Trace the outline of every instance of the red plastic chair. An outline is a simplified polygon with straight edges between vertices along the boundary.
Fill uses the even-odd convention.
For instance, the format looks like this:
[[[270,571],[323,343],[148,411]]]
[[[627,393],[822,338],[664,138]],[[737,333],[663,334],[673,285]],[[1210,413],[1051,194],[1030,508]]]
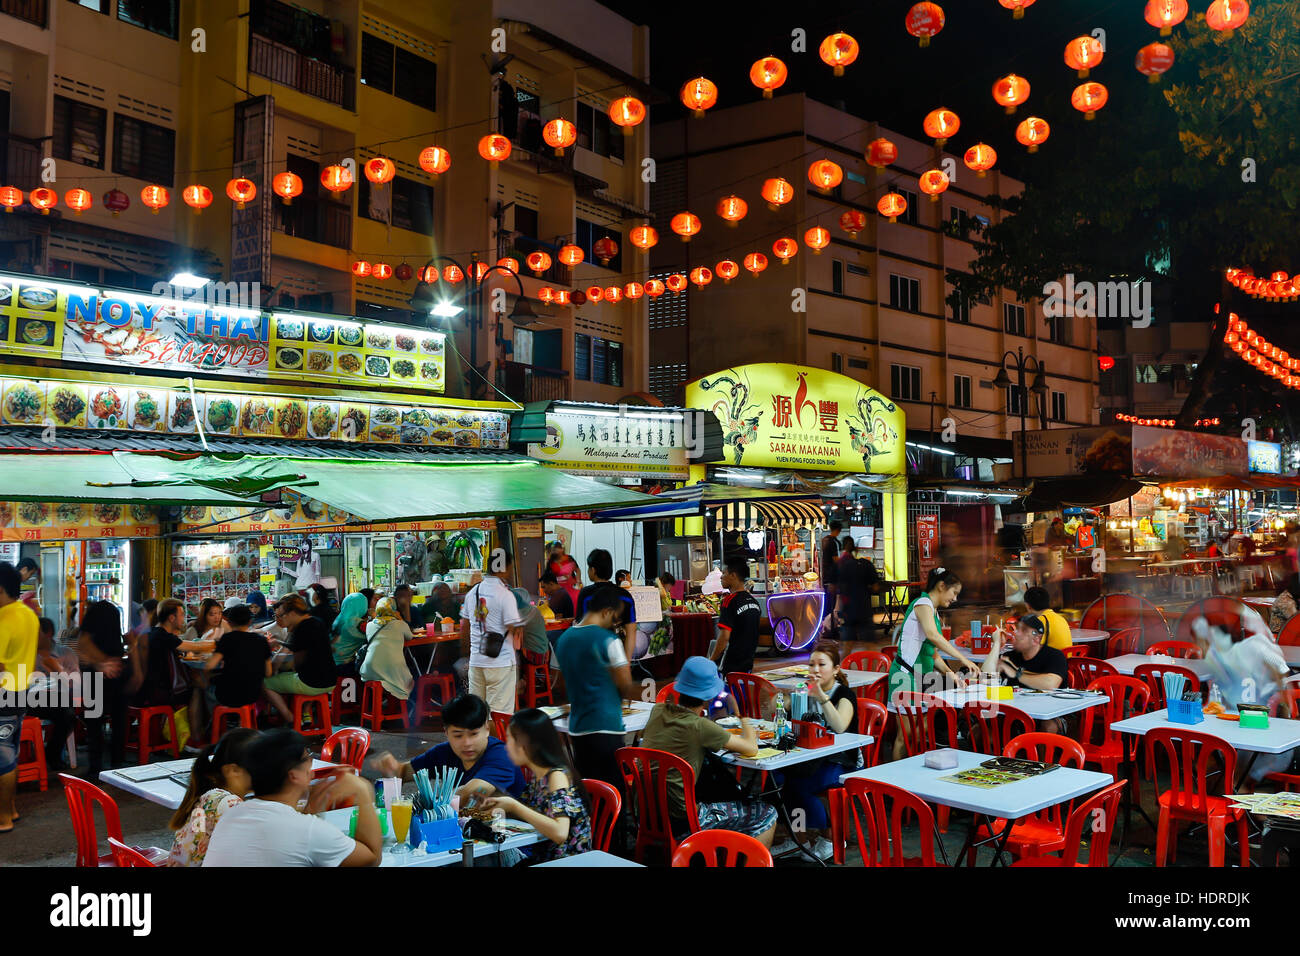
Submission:
[[[1080,626],[1084,628],[1109,630],[1113,633],[1123,629],[1138,628],[1140,641],[1166,640],[1171,636],[1169,626],[1160,609],[1150,601],[1137,595],[1120,593],[1108,595],[1097,599],[1086,609],[1080,620]]]
[[[675,689],[675,682],[670,682],[660,689],[656,697],[656,703],[670,703],[677,704],[679,701],[679,696]]]
[[[1176,665],[1154,663],[1135,666],[1132,676],[1145,682],[1150,690],[1151,694],[1148,706],[1148,713],[1166,709],[1167,705],[1163,678],[1165,674],[1181,675],[1186,681],[1185,689],[1195,691],[1199,694],[1202,689],[1201,682],[1195,673],[1188,668]]]
[[[687,824],[690,834],[700,830],[695,795],[695,774],[689,763],[674,754],[647,748],[625,747],[616,750],[616,757],[629,791],[634,797],[638,827],[635,851],[636,862],[641,862],[648,846],[665,846],[671,858],[679,843],[673,833],[668,796],[669,771],[675,772],[682,783]]]
[[[437,673],[429,673],[417,677],[412,693],[414,700],[414,709],[411,719],[414,726],[421,726],[427,717],[441,714],[442,707],[456,696],[456,688],[454,675]],[[435,689],[439,691],[438,699],[434,700],[432,693]]]
[[[110,795],[95,785],[72,775],[60,773],[59,778],[64,787],[77,845],[76,866],[84,868],[109,867],[117,866],[112,852],[102,855],[98,854],[98,839],[94,811],[97,805],[102,812],[107,836],[123,841],[118,806]],[[160,862],[167,858],[168,852],[154,847],[141,851],[152,862]]]
[[[370,730],[381,731],[386,723],[400,719],[404,728],[409,729],[410,725],[408,710],[406,703],[395,698],[386,691],[381,681],[366,681],[363,686],[362,705],[362,722],[370,724]]]
[[[331,715],[331,694],[308,695],[292,694],[290,698],[290,704],[294,717],[294,730],[304,737],[311,738],[319,738],[323,741],[328,739],[332,732]],[[309,728],[306,723],[309,709],[314,710],[312,724]]]
[[[1072,658],[1076,658],[1089,656],[1089,645],[1083,644],[1074,644],[1069,647],[1063,649],[1062,652],[1067,659]]]
[[[179,758],[180,752],[175,723],[174,710],[170,705],[134,707],[128,708],[127,750],[137,749],[139,765],[148,763],[153,753],[160,751],[170,752],[174,758]],[[164,726],[169,730],[169,735],[164,733]],[[131,730],[136,730],[133,740]]]
[[[1107,657],[1115,657],[1129,654],[1138,653],[1138,649],[1141,639],[1141,629],[1136,627],[1129,627],[1120,630],[1112,635],[1107,641]]]
[[[25,717],[21,725],[16,783],[37,781],[40,791],[48,791],[48,776],[41,720],[35,717]]]
[[[695,865],[695,860],[703,860],[704,867],[773,867],[773,860],[769,849],[753,837],[733,831],[713,829],[692,834],[682,841],[673,854],[671,863],[672,867],[689,867]]]
[[[522,654],[524,663],[522,676],[524,687],[521,695],[524,707],[535,708],[542,704],[553,705],[553,690],[549,666],[549,653],[541,654],[524,650]],[[538,685],[539,679],[542,685],[540,689]]]
[[[1015,862],[1014,867],[1104,867],[1109,865],[1109,849],[1119,811],[1119,804],[1126,781],[1119,781],[1103,788],[1076,805],[1070,816],[1067,824],[1060,857],[1046,856],[1026,856]],[[1078,856],[1085,830],[1091,833],[1087,863],[1078,862]]]
[[[900,717],[899,732],[903,734],[907,756],[913,756],[946,746],[957,747],[957,711],[950,703],[934,695],[911,691],[898,691],[892,701]],[[940,740],[939,729],[945,730],[944,740]]]
[[[1300,614],[1297,614],[1287,621],[1277,637],[1278,644],[1284,646],[1296,646],[1300,645]]]
[[[503,742],[507,740],[508,727],[513,715],[508,713],[497,711],[492,711],[491,716],[496,737]]]
[[[1102,660],[1090,657],[1067,659],[1069,683],[1070,688],[1078,690],[1084,689],[1095,680],[1104,676],[1119,676],[1116,668]]]
[[[1236,823],[1242,868],[1250,865],[1247,812],[1230,807],[1230,798],[1208,794],[1207,774],[1211,760],[1215,755],[1221,761],[1224,781],[1233,781],[1236,764],[1236,750],[1221,738],[1187,728],[1158,727],[1146,733],[1147,773],[1152,780],[1156,780],[1156,754],[1163,751],[1169,763],[1170,788],[1158,795],[1160,811],[1157,830],[1156,867],[1164,867],[1167,858],[1173,858],[1177,840],[1177,820],[1190,820],[1207,826],[1210,866],[1224,866],[1227,823]]]
[[[211,721],[212,728],[211,743],[216,745],[227,729],[227,718],[234,717],[234,726],[252,729],[257,729],[256,709],[255,705],[247,705],[240,707],[229,707],[221,705],[214,708]]]
[[[898,649],[896,645],[891,644],[881,648],[880,653],[888,659],[892,663]]]
[[[361,705],[358,693],[359,683],[358,679],[354,677],[338,677],[331,698],[331,714],[333,723],[342,724],[345,715],[350,714],[360,717]]]
[[[589,796],[591,807],[591,820],[592,844],[594,849],[608,852],[615,825],[621,810],[622,798],[617,788],[603,781],[587,778],[583,782]]]
[[[1014,858],[1057,851],[1065,847],[1065,828],[1071,802],[1051,806],[1014,822],[1005,846]],[[1083,767],[1085,760],[1083,747],[1074,739],[1050,733],[1028,732],[1010,739],[1001,752],[1002,756],[1040,761],[1078,769]],[[1007,820],[997,818],[991,828],[988,823],[979,823],[976,833],[978,839],[988,839],[1005,828]],[[968,851],[968,865],[975,866],[978,848],[971,847]]]
[[[972,751],[992,755],[1002,754],[1008,742],[1017,736],[1033,733],[1036,728],[1035,720],[1020,709],[1000,702],[982,701],[967,701],[961,711],[970,732],[968,739]]]
[[[884,704],[875,700],[858,699],[857,704],[857,727],[856,732],[860,735],[873,736],[874,742],[861,748],[865,766],[870,768],[879,764],[889,713]]]
[[[735,697],[739,714],[750,719],[761,719],[764,702],[773,700],[779,691],[775,685],[759,675],[743,672],[731,672],[726,675],[726,683],[730,691]]]
[[[1169,640],[1152,644],[1147,648],[1146,655],[1151,656],[1161,655],[1179,659],[1201,659],[1202,655],[1199,647],[1192,642],[1179,640]]]
[[[322,746],[320,759],[326,762],[348,764],[360,772],[370,746],[370,733],[363,728],[348,727],[334,732]]]
[[[1191,643],[1193,638],[1192,624],[1199,617],[1205,617],[1209,624],[1222,629],[1235,639],[1243,636],[1243,621],[1247,609],[1238,599],[1220,596],[1203,599],[1190,606],[1180,617],[1173,630],[1172,637],[1177,640]]]
[[[888,689],[889,681],[887,677],[867,685],[861,685],[855,688],[855,696],[861,701],[871,700],[886,706],[888,699]]]
[[[883,782],[851,776],[845,783],[844,792],[846,825],[850,820],[864,866],[937,866],[934,850],[936,828],[934,815],[928,804],[910,792]],[[905,857],[902,834],[903,823],[914,816],[919,829],[920,857]]]
[[[1137,735],[1128,735],[1127,745],[1122,733],[1111,728],[1111,724],[1146,712],[1151,692],[1145,682],[1133,677],[1116,675],[1100,677],[1090,683],[1086,689],[1100,691],[1108,696],[1108,702],[1083,711],[1081,736],[1087,763],[1097,765],[1117,780],[1121,763],[1129,762],[1131,772],[1138,744]],[[1100,722],[1100,740],[1094,743],[1094,732]]]
[[[155,868],[157,864],[142,852],[110,836],[108,840],[114,865],[120,868]]]
[[[846,656],[843,660],[841,665],[844,670],[857,670],[871,672],[888,672],[891,665],[890,657],[875,651],[857,651]]]

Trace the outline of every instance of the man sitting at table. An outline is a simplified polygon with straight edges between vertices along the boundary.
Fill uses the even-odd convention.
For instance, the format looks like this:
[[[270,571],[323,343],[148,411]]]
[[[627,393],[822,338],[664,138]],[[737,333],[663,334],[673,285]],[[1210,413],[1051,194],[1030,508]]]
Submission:
[[[982,665],[982,672],[1002,676],[1012,686],[1047,691],[1056,690],[1068,684],[1068,662],[1063,652],[1048,645],[1046,641],[1047,623],[1041,615],[1031,613],[1019,618],[1011,642],[1011,649],[1003,654],[1003,636],[1001,630],[994,633],[990,651]],[[1045,732],[1062,733],[1064,725],[1056,720],[1043,720],[1038,723]]]
[[[1069,622],[1061,615],[1050,608],[1050,595],[1045,588],[1036,586],[1025,590],[1024,599],[1029,609],[1043,617],[1047,625],[1047,645],[1062,652],[1073,644]]]
[[[226,809],[213,831],[203,864],[207,867],[238,866],[284,866],[357,867],[378,865],[382,855],[382,833],[375,807],[373,786],[359,775],[346,772],[312,786],[314,760],[303,737],[289,728],[268,731],[251,745],[245,757],[255,797]],[[357,806],[356,839],[329,822],[313,815],[341,804]],[[296,809],[305,797],[308,801],[305,814]]]
[[[463,797],[472,793],[488,795],[501,791],[515,797],[522,796],[525,784],[521,771],[511,760],[505,744],[491,735],[488,704],[482,698],[468,694],[457,697],[444,707],[441,714],[448,739],[407,762],[401,762],[389,752],[378,754],[377,764],[381,777],[399,777],[406,781],[412,780],[415,771],[451,768],[462,773],[463,783],[455,793]]]
[[[547,570],[539,577],[539,586],[556,618],[561,620],[572,619],[575,613],[573,600],[568,590],[559,584],[557,576],[553,571]]]

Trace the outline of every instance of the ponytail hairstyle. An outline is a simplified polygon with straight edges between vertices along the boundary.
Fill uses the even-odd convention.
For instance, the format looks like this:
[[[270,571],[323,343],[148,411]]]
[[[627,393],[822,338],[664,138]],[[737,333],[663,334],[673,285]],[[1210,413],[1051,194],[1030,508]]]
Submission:
[[[571,786],[578,795],[590,813],[590,799],[580,775],[571,761],[551,719],[541,709],[531,708],[515,712],[509,723],[509,732],[530,761],[546,769],[561,769],[568,776]]]
[[[958,575],[953,571],[939,565],[930,570],[923,590],[928,593],[933,591],[937,586],[941,584],[950,589],[962,583]]]
[[[170,618],[178,609],[182,609],[184,605],[178,600],[173,598],[169,598],[158,603],[151,618],[151,626],[155,628],[161,626],[163,622]]]
[[[841,667],[841,655],[839,642],[833,640],[821,639],[816,642],[811,649],[810,655],[814,653],[821,653],[827,656],[838,669],[835,681],[845,688],[849,687],[847,678]]]
[[[260,731],[240,727],[228,731],[217,743],[206,746],[194,761],[186,794],[169,822],[170,829],[178,830],[185,825],[204,794],[211,790],[225,788],[222,767],[228,764],[244,765],[245,756],[251,744],[260,737]]]

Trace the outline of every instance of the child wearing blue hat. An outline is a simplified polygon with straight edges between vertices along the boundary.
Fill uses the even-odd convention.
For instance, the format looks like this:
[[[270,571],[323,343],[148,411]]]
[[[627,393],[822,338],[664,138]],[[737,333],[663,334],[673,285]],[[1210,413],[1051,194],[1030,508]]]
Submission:
[[[643,736],[643,747],[669,752],[685,760],[699,776],[706,752],[724,750],[751,757],[758,753],[758,730],[747,718],[740,716],[741,734],[732,734],[704,716],[705,708],[723,692],[725,684],[714,663],[701,655],[686,659],[673,687],[678,699],[677,703],[658,703],[651,712]],[[696,803],[700,829],[726,829],[753,836],[770,848],[777,819],[777,810],[769,804],[726,801]],[[670,773],[668,780],[668,801],[675,831],[687,832],[685,795],[682,782]],[[727,709],[733,715],[738,715],[733,697],[727,696]]]

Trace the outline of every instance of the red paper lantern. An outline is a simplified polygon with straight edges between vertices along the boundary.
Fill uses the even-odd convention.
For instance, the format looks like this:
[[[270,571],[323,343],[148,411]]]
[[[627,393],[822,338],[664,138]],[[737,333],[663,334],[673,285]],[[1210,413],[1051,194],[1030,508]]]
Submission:
[[[718,92],[716,85],[705,77],[701,76],[686,82],[682,87],[680,93],[681,102],[698,118],[703,117],[707,109],[716,104]]]
[[[450,169],[451,159],[449,151],[442,147],[436,146],[430,146],[422,150],[418,159],[419,164],[424,171],[433,176],[438,176]]]
[[[874,140],[868,145],[865,155],[866,162],[877,170],[892,164],[897,158],[897,148],[895,144],[886,138],[881,137]]]
[[[890,192],[881,197],[877,204],[877,208],[880,214],[887,217],[891,223],[896,222],[898,216],[902,215],[907,209],[906,199],[898,193]]]
[[[783,85],[789,75],[786,65],[779,59],[773,56],[769,56],[756,61],[751,67],[749,74],[752,83],[762,91],[763,98],[772,99],[773,90]]]
[[[430,265],[422,268],[418,271],[417,275],[420,282],[431,285],[440,281],[440,270],[435,266]]]
[[[1024,9],[1032,5],[1036,0],[999,0],[1000,5],[1013,11],[1013,19],[1022,19],[1024,14]]]
[[[576,141],[577,133],[576,126],[571,122],[565,119],[553,119],[543,127],[543,140],[554,149],[555,155],[562,156],[565,148],[573,145]]]
[[[643,296],[645,290],[643,284],[634,281],[626,284],[623,291],[626,298],[633,301],[637,300]]]
[[[544,286],[537,290],[537,298],[542,302],[549,305],[555,301],[556,297],[556,290],[548,286]]]
[[[325,167],[321,173],[321,184],[329,191],[336,194],[344,192],[353,185],[352,175],[347,166],[336,164]]]
[[[577,304],[582,304],[574,299],[575,296],[582,295],[582,293],[564,289],[556,290],[554,303],[559,306],[566,307],[572,303]],[[585,301],[585,295],[582,300]]]
[[[1037,152],[1039,146],[1050,137],[1050,125],[1044,120],[1038,117],[1029,117],[1021,122],[1016,129],[1016,140],[1028,148],[1028,152],[1033,153]]]
[[[584,261],[585,255],[583,249],[575,244],[566,244],[559,249],[557,256],[558,260],[566,266],[572,268]]]
[[[442,271],[442,279],[450,284],[457,284],[463,281],[465,277],[464,272],[460,267],[454,264],[447,264]]]
[[[382,262],[373,264],[372,277],[381,281],[385,281],[393,276],[394,269],[390,264]]]
[[[593,245],[593,253],[602,266],[608,265],[609,261],[616,257],[619,251],[619,247],[616,241],[609,237],[605,236],[595,241]]]
[[[1172,47],[1163,43],[1155,42],[1142,47],[1138,52],[1135,59],[1136,69],[1141,73],[1148,76],[1149,82],[1158,83],[1161,75],[1172,67],[1175,57]]]
[[[701,225],[699,218],[689,211],[675,215],[671,221],[671,230],[680,236],[683,242],[689,242],[691,237],[700,231]]]
[[[395,163],[391,159],[384,157],[374,157],[366,162],[364,166],[364,173],[366,177],[372,184],[381,185],[389,182],[395,177],[396,171]]]
[[[213,193],[209,188],[201,184],[193,184],[186,187],[182,193],[183,201],[193,209],[198,214],[213,203]]]
[[[519,261],[512,257],[504,257],[497,260],[496,265],[518,275],[520,267]]]
[[[978,143],[967,150],[964,156],[964,163],[967,167],[976,172],[979,177],[985,177],[987,170],[991,169],[996,163],[998,153],[990,146],[983,143]]]
[[[588,300],[593,303],[600,302],[604,297],[604,291],[599,285],[594,285],[589,287],[585,290],[585,294]]]
[[[668,289],[676,294],[681,292],[687,287],[687,277],[679,272],[666,277],[665,284]]]
[[[940,193],[944,192],[949,187],[949,178],[941,169],[931,169],[922,174],[917,181],[921,191],[930,196],[931,202],[937,202]]]
[[[852,64],[857,58],[859,54],[859,44],[853,37],[845,33],[837,32],[825,38],[820,45],[819,52],[821,59],[828,65],[833,66],[833,75],[838,76],[843,76],[845,67]]]
[[[780,206],[790,202],[794,196],[794,190],[791,184],[781,177],[766,179],[761,190],[761,194],[771,210],[776,211]]]
[[[357,260],[352,263],[351,270],[354,276],[361,277],[365,277],[370,275],[372,271],[372,266],[370,262],[363,260]]]
[[[1245,23],[1249,16],[1249,4],[1244,0],[1213,0],[1206,12],[1206,23],[1211,29],[1222,32],[1227,36],[1231,36],[1234,29]]]
[[[527,266],[535,275],[539,276],[550,268],[552,264],[552,260],[549,254],[540,250],[527,254],[526,261]]]
[[[604,299],[611,304],[616,304],[622,300],[623,296],[623,289],[618,285],[607,287],[604,291]]]
[[[303,182],[297,174],[287,171],[276,175],[273,180],[273,191],[284,200],[285,205],[290,205],[293,198],[300,195],[303,190]]]
[[[737,195],[729,195],[719,200],[716,210],[718,215],[726,221],[729,227],[734,228],[738,223],[747,214],[748,206],[746,201]]]
[[[489,267],[486,262],[478,261],[472,262],[472,273],[475,283],[482,282],[488,273]]]
[[[159,185],[148,185],[141,190],[141,200],[155,215],[170,202],[170,191]]]
[[[946,143],[948,138],[956,134],[960,127],[960,120],[956,113],[945,108],[939,108],[930,112],[926,117],[923,123],[923,128],[926,134],[934,139],[936,146],[941,147]]]
[[[706,267],[696,267],[690,271],[690,282],[701,288],[711,283],[713,276],[712,271]]]
[[[1187,0],[1148,0],[1145,7],[1144,16],[1147,23],[1160,29],[1160,36],[1168,36],[1172,32],[1172,28],[1182,22],[1188,14],[1189,8]]]
[[[1028,80],[1016,74],[1009,74],[995,81],[992,88],[992,95],[996,102],[1004,107],[1007,114],[1014,114],[1016,108],[1027,100],[1031,90]]]
[[[1116,361],[1112,356],[1106,355],[1098,356],[1098,366],[1101,371],[1108,371],[1115,367]]]
[[[633,128],[643,122],[646,116],[646,109],[641,100],[631,96],[626,96],[614,100],[609,107],[608,114],[613,122],[624,130],[625,135],[631,135]]]
[[[840,166],[828,159],[824,159],[813,162],[810,166],[808,172],[808,178],[813,185],[825,192],[829,191],[840,185],[843,179],[843,172]]]
[[[755,252],[746,255],[743,261],[744,268],[756,276],[767,268],[768,264],[767,257],[761,253]]]
[[[859,210],[850,209],[842,213],[839,219],[840,227],[851,237],[856,238],[857,234],[866,228],[866,214]]]
[[[919,46],[923,48],[928,46],[931,38],[939,33],[945,25],[945,13],[938,3],[931,2],[918,2],[911,7],[905,18],[905,26],[909,34],[919,39]]]
[[[120,189],[115,188],[103,194],[102,201],[105,208],[110,210],[114,218],[122,211],[126,210],[130,205],[130,199],[128,195]]]
[[[640,225],[633,228],[629,233],[629,240],[640,252],[644,253],[658,242],[658,231],[647,225]]]
[[[403,262],[396,267],[394,274],[397,279],[404,282],[412,278],[413,270],[409,264]]]
[[[78,187],[67,191],[64,198],[65,205],[72,209],[75,215],[79,215],[84,210],[91,208],[93,200],[92,195],[87,189]]]
[[[651,298],[656,298],[663,294],[665,290],[665,284],[662,280],[656,279],[649,279],[645,284],[645,294]]]
[[[780,259],[784,266],[798,253],[798,244],[794,239],[787,237],[781,237],[773,243],[773,251],[776,257]]]
[[[726,259],[717,263],[714,270],[716,275],[724,280],[724,284],[728,283],[739,274],[740,267],[734,260]]]
[[[1096,112],[1104,106],[1108,98],[1107,88],[1101,83],[1091,81],[1077,86],[1071,97],[1071,103],[1074,108],[1084,113],[1086,121],[1094,119]]]
[[[50,189],[44,187],[40,187],[31,191],[29,195],[29,201],[33,207],[40,210],[42,215],[48,215],[50,209],[57,205],[58,199],[57,193]]]
[[[1104,57],[1104,51],[1100,42],[1096,37],[1089,35],[1081,35],[1068,43],[1065,48],[1064,55],[1064,60],[1067,66],[1077,71],[1078,78],[1084,78],[1089,75],[1090,69],[1100,64]]]
[[[481,138],[478,145],[478,152],[483,159],[491,163],[497,163],[509,157],[512,150],[512,144],[508,138],[498,133],[491,133]]]
[[[257,187],[250,179],[239,177],[229,180],[226,189],[227,196],[234,202],[239,209],[245,208],[245,204],[255,198],[257,193]]]
[[[20,189],[10,186],[0,187],[0,205],[3,205],[6,213],[11,213],[14,208],[22,204],[23,200],[23,193]]]
[[[821,250],[827,247],[831,241],[831,237],[828,230],[820,226],[816,226],[809,229],[805,232],[804,240],[805,244],[811,248],[815,254],[820,254]]]

